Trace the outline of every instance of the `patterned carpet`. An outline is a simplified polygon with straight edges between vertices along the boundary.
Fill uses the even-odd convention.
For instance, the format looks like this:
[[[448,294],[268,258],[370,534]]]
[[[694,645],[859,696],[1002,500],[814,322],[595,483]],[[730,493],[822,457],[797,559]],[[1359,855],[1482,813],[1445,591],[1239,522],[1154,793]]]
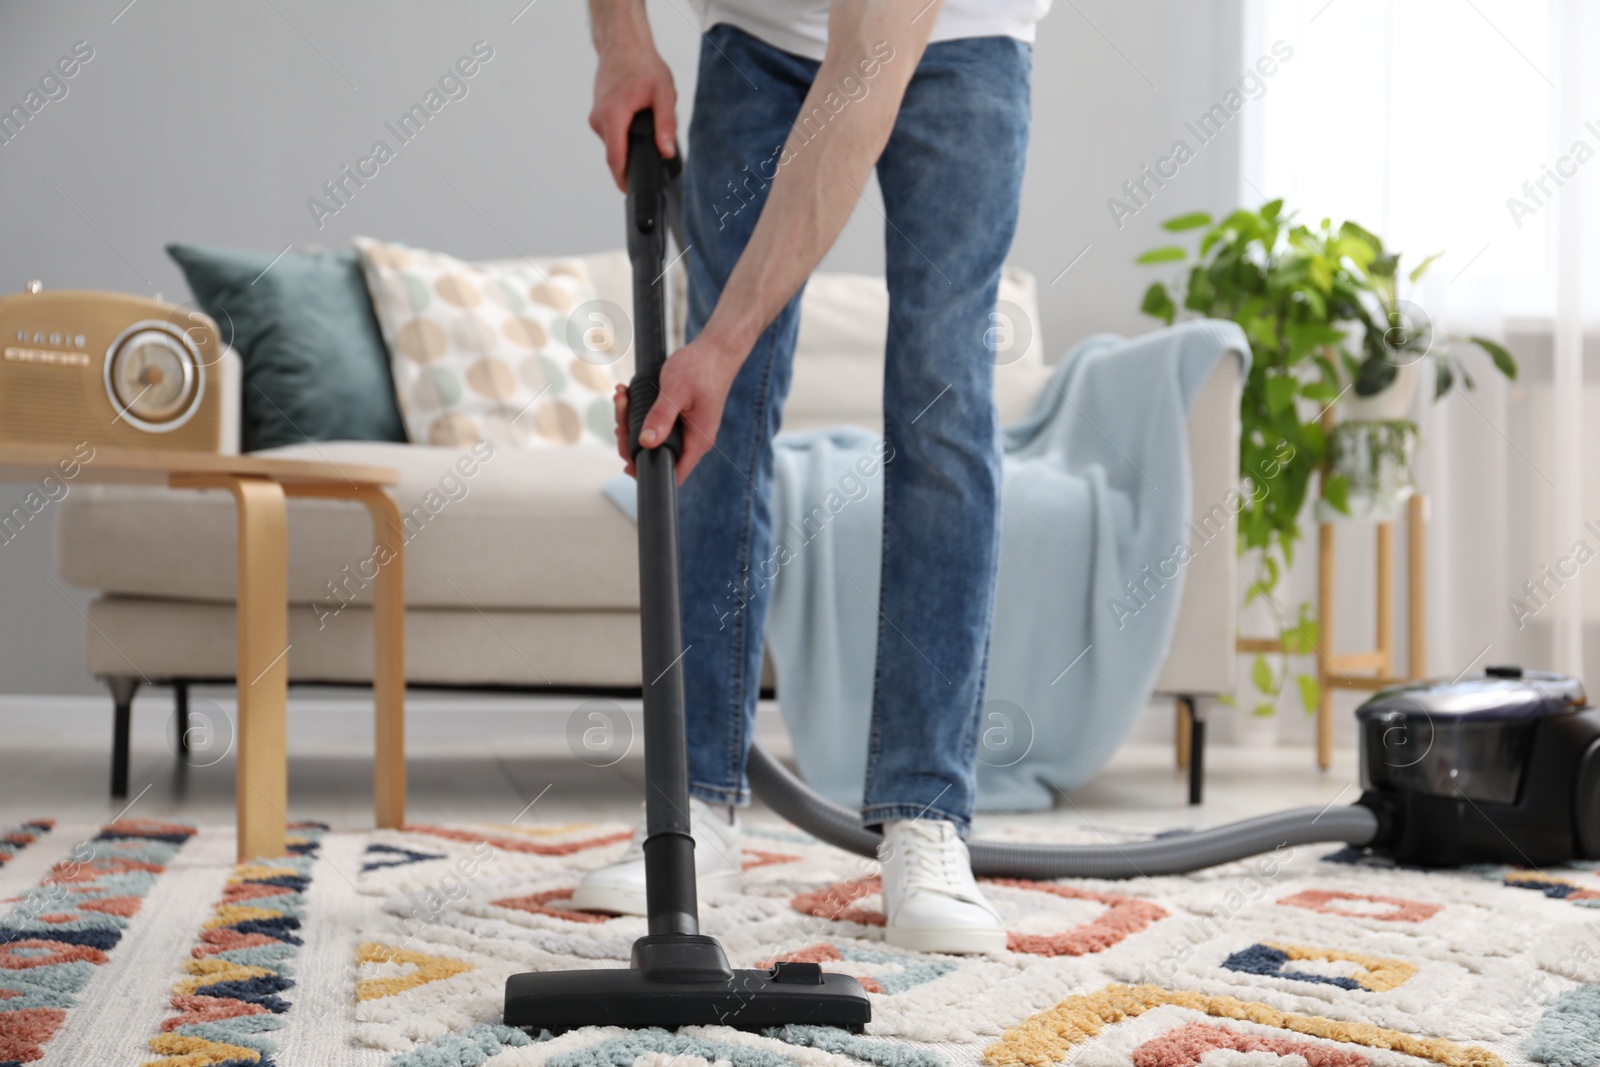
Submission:
[[[37,819],[0,827],[0,1066],[156,1064],[162,1067],[467,1067],[850,1067],[1075,1066],[1090,1067],[1304,1067],[1600,1065],[1600,875],[1591,867],[1542,872],[1498,868],[1446,873],[1401,869],[1331,846],[1290,849],[1198,875],[1114,883],[994,881],[988,890],[1008,922],[1010,949],[1003,957],[966,959],[905,953],[884,945],[875,866],[785,829],[747,830],[745,893],[703,901],[703,927],[723,940],[735,967],[796,958],[858,976],[872,994],[874,1021],[864,1035],[804,1026],[751,1035],[713,1026],[672,1032],[595,1029],[532,1037],[498,1025],[503,980],[516,970],[605,966],[624,960],[644,921],[576,913],[563,907],[578,876],[616,855],[628,833],[621,825],[411,826],[400,832],[330,833],[315,824],[296,824],[289,858],[235,865],[232,831],[134,819],[94,828]]]

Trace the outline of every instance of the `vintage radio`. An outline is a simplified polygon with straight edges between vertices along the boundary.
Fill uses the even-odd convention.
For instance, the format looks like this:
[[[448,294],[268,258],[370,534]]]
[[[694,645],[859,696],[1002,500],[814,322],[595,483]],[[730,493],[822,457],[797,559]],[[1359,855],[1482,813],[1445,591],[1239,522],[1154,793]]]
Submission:
[[[0,444],[75,444],[82,441],[110,447],[219,451],[222,444],[223,399],[218,365],[225,348],[212,319],[198,312],[154,299],[119,293],[92,291],[43,291],[36,281],[23,292],[0,297]]]

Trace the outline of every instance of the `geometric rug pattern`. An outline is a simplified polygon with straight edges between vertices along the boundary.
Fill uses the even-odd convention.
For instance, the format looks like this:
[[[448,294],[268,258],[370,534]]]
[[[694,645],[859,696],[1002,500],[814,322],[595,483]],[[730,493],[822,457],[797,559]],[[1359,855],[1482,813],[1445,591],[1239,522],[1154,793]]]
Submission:
[[[303,940],[297,935],[324,825],[301,823],[288,826],[285,857],[238,864],[198,935],[169,1001],[176,1013],[161,1023],[161,1033],[148,1041],[149,1048],[161,1057],[151,1062],[154,1067],[232,1067],[244,1064],[274,1067],[277,1045],[269,1035],[287,1025],[291,1004],[284,996],[294,984],[292,963]]]
[[[3,866],[18,853],[38,840],[40,836],[50,831],[54,824],[53,820],[30,820],[0,832],[0,866]]]
[[[107,963],[140,912],[143,901],[176,854],[196,832],[190,827],[144,819],[128,819],[112,822],[73,846],[32,888],[5,903],[12,905],[0,919],[0,1067],[39,1061],[71,1013],[94,1013],[91,994],[98,971]],[[43,820],[24,825],[47,826]]]
[[[988,958],[912,954],[885,944],[877,866],[774,823],[745,829],[743,892],[702,899],[702,929],[721,938],[734,967],[803,959],[859,978],[873,998],[873,1021],[862,1035],[811,1026],[747,1033],[720,1027],[527,1035],[498,1023],[505,977],[522,970],[619,966],[645,921],[575,912],[568,905],[576,880],[624,849],[629,830],[616,824],[407,826],[404,830],[333,833],[309,822],[291,825],[289,857],[237,865],[231,830],[127,819],[102,827],[55,825],[39,818],[0,835],[0,1064],[149,1064],[161,1067],[851,1067],[1053,1067],[1524,1067],[1600,1067],[1600,876],[1592,864],[1537,871],[1493,866],[1438,873],[1400,867],[1331,845],[1291,848],[1202,873],[1128,880],[989,881],[985,889],[1008,925],[1008,951]]]

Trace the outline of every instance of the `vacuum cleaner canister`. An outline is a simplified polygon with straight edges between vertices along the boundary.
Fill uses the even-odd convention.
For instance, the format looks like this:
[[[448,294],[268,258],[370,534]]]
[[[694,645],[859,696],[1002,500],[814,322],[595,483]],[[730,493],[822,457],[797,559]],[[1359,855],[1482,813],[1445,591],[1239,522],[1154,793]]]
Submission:
[[[1401,862],[1433,867],[1496,862],[1530,867],[1600,857],[1600,710],[1589,705],[1581,682],[1566,675],[1492,666],[1481,675],[1448,682],[1420,683],[1383,691],[1358,709],[1363,795],[1359,802],[1379,815],[1380,829],[1368,847]]]

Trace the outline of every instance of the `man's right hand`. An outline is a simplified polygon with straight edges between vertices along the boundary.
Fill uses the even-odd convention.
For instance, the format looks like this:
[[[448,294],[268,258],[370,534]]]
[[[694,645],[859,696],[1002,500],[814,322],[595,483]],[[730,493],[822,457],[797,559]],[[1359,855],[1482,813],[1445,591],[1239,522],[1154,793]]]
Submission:
[[[599,58],[590,124],[605,144],[607,164],[619,189],[626,192],[626,166],[629,129],[634,115],[646,108],[654,109],[657,145],[663,157],[674,156],[677,135],[675,115],[676,92],[671,73],[655,47],[639,0],[592,0],[590,7],[595,43]]]

